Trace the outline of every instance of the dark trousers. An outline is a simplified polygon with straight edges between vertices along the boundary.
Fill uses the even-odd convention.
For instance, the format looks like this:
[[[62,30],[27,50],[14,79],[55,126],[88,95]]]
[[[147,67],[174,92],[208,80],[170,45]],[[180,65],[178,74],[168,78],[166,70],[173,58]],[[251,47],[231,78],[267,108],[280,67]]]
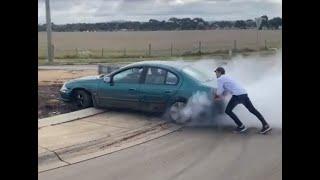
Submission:
[[[247,94],[242,94],[244,95],[237,95],[239,96],[233,95],[226,108],[225,113],[229,115],[235,122],[238,126],[242,126],[243,123],[239,120],[239,119],[232,111],[236,105],[237,106],[239,104],[243,104],[249,111],[250,112],[256,116],[261,122],[263,126],[266,125],[267,125],[267,123],[264,118],[255,108],[251,102]]]

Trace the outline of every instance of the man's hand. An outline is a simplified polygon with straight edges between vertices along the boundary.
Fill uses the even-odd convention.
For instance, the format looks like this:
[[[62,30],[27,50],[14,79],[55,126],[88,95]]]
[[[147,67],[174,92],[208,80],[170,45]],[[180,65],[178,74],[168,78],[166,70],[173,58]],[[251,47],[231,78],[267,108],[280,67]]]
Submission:
[[[217,95],[216,93],[214,96],[214,100],[222,100],[222,97]]]

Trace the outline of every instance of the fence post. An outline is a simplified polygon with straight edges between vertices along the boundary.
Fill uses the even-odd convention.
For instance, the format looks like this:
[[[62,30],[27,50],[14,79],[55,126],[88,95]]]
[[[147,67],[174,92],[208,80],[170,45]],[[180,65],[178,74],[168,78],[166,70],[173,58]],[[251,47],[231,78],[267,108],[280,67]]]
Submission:
[[[101,55],[103,58],[104,53],[103,55],[104,52],[102,47],[102,51]]]
[[[199,53],[201,56],[201,41],[199,41]]]
[[[102,65],[99,64],[98,67],[98,74],[102,74]]]
[[[54,60],[55,55],[54,57],[55,52],[54,54],[55,51],[53,43],[51,46],[52,50],[52,60]]]
[[[237,42],[238,41],[234,40],[234,51],[238,50],[237,49]]]
[[[259,50],[259,30],[257,30],[257,37],[256,41],[257,45],[257,50]]]
[[[75,49],[76,53],[76,57],[78,57],[78,48]]]
[[[233,50],[229,49],[229,56],[231,59],[232,55],[232,51]]]
[[[151,56],[151,42],[149,45],[149,56]]]
[[[265,40],[265,49],[267,49],[267,40]]]
[[[173,56],[173,44],[171,42],[171,56]]]

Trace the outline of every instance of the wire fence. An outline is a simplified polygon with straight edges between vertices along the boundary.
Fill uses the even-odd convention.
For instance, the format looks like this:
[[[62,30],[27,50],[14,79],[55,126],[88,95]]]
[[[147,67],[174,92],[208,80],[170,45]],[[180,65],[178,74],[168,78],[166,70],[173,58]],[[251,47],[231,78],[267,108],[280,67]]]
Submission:
[[[251,42],[236,40],[231,41],[227,42],[219,42],[203,41],[193,42],[188,45],[183,47],[179,45],[175,45],[174,43],[169,44],[165,47],[160,48],[155,44],[148,43],[145,48],[122,47],[124,48],[113,49],[101,47],[102,48],[78,48],[66,49],[53,46],[54,58],[97,58],[120,57],[147,57],[182,56],[198,54],[224,53],[228,53],[229,50],[236,51],[254,51],[263,49],[274,48],[281,48],[282,44],[281,40],[265,40],[267,39],[256,42]],[[47,49],[45,45],[38,47],[38,59],[45,59],[47,56]]]

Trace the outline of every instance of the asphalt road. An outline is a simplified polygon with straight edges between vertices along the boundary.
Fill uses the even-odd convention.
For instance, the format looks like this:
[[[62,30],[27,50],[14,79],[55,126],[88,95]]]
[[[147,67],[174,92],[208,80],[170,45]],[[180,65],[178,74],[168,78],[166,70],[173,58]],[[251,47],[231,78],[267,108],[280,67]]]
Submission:
[[[186,127],[181,130],[149,142],[100,157],[68,166],[44,172],[38,175],[39,180],[111,180],[177,180],[213,180],[278,180],[282,179],[282,129],[274,129],[270,135],[263,135],[257,134],[258,129],[250,129],[246,134],[234,134],[228,127],[224,128],[202,127]]]

